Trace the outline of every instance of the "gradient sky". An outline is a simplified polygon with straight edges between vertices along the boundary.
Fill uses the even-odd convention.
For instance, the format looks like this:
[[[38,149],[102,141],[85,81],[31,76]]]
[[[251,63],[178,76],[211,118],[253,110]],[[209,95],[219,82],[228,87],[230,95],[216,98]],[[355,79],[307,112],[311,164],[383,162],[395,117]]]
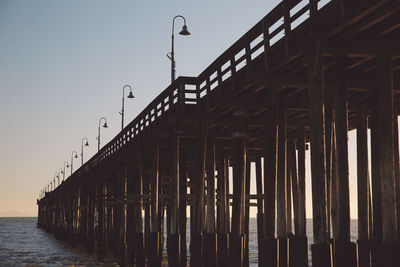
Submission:
[[[170,51],[172,18],[178,14],[185,15],[191,36],[187,37],[176,35],[175,44],[177,75],[196,76],[232,44],[272,9],[279,1],[252,0],[252,2],[240,0],[229,1],[229,6],[223,1],[160,1],[124,1],[76,0],[64,1],[42,0],[31,1],[13,0],[0,0],[0,7],[0,171],[0,212],[14,210],[34,215],[37,213],[36,199],[41,189],[48,184],[65,161],[70,161],[72,151],[80,152],[80,146],[83,136],[89,139],[90,147],[85,150],[85,161],[97,151],[96,141],[98,120],[101,116],[107,117],[110,128],[102,130],[102,146],[120,131],[120,117],[122,85],[132,84],[136,98],[125,102],[126,124],[132,120],[150,101],[170,84],[170,62],[165,55]],[[350,133],[350,158],[351,206],[352,217],[356,217],[355,148],[354,133]],[[310,201],[310,185],[308,168],[307,196]],[[176,20],[176,31],[180,30],[183,21]],[[75,159],[75,169],[80,166],[80,159]],[[308,204],[307,215],[311,217],[311,208]]]

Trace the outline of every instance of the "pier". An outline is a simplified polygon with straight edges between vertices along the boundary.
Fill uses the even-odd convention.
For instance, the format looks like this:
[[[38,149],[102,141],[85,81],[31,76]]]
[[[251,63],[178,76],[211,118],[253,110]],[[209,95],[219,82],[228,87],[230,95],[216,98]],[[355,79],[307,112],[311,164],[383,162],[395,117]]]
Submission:
[[[196,77],[179,77],[164,90],[132,121],[94,156],[57,187],[47,191],[38,201],[38,226],[62,239],[86,246],[88,251],[103,259],[110,250],[120,266],[161,266],[163,255],[169,266],[220,266],[249,267],[249,208],[257,209],[258,266],[279,267],[309,267],[308,249],[311,245],[312,267],[400,267],[400,180],[398,118],[400,114],[400,2],[395,0],[284,0],[271,11]],[[357,161],[358,239],[355,244],[350,238],[350,216],[348,134],[352,129],[357,131]],[[306,234],[306,150],[310,150],[313,227],[313,243]],[[256,194],[249,194],[252,181],[256,183]],[[190,240],[186,240],[187,223],[190,224]]]

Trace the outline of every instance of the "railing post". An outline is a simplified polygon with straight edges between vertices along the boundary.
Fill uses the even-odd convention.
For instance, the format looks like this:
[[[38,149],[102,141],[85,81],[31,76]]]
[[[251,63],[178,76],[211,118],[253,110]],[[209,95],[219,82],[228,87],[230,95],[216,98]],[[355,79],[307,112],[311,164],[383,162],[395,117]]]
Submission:
[[[270,46],[270,42],[269,29],[269,25],[267,25],[266,19],[263,19],[262,22],[263,37],[264,51],[264,66],[265,70],[271,69],[270,68],[270,52],[269,54]]]

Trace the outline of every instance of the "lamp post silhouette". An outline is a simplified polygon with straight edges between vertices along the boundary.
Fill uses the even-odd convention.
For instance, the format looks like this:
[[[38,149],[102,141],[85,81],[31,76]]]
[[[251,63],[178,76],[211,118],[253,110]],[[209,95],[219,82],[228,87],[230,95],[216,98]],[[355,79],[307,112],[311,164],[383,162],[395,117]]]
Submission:
[[[63,182],[65,179],[65,173],[66,173],[65,169],[66,167],[69,168],[69,164],[68,161],[65,161],[64,163],[63,178]],[[67,165],[68,166],[65,165],[66,163]]]
[[[122,112],[121,110],[120,114],[122,117],[122,125],[121,130],[123,130],[124,126],[124,101],[125,95],[124,91],[127,86],[130,90],[129,94],[128,94],[127,98],[135,98],[133,94],[132,93],[132,89],[130,85],[126,85],[124,86],[123,87],[122,104]]]
[[[186,36],[191,34],[187,29],[186,20],[182,15],[178,15],[174,17],[172,23],[172,37],[171,35],[172,42],[171,51],[167,56],[171,61],[171,84],[175,79],[175,65],[174,46],[174,23],[176,18],[181,18],[184,20],[184,24],[181,31],[178,34]]]
[[[85,136],[82,140],[81,145],[81,166],[83,166],[83,147],[85,146],[89,146],[88,140]],[[84,145],[84,142],[86,139],[86,143]]]
[[[74,151],[72,152],[71,161],[71,176],[73,172],[73,160],[74,158],[78,158],[78,155],[76,151]]]
[[[107,121],[108,120],[104,117],[102,117],[99,119],[98,132],[98,138],[97,136],[98,144],[98,152],[100,149],[100,132],[101,126],[100,128],[101,122],[103,120],[105,121],[103,126],[101,127],[106,128],[108,128]]]
[[[58,175],[57,173],[58,183],[58,187],[60,184],[60,174],[63,174],[64,176],[64,172],[62,168],[59,168]]]

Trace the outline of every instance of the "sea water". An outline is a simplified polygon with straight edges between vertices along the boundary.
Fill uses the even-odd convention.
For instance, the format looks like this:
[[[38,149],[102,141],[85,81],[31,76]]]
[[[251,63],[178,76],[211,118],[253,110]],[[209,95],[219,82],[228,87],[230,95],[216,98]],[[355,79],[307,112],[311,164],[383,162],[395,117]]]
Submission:
[[[106,266],[118,266],[110,255],[106,260],[99,261],[95,254],[88,254],[86,248],[82,246],[76,246],[58,239],[52,235],[36,227],[37,218],[0,218],[0,267],[41,266]],[[258,259],[257,238],[257,224],[255,218],[250,218],[249,227],[249,256],[250,266],[257,266]],[[356,241],[357,237],[357,220],[351,220],[351,235],[352,241]],[[309,239],[309,244],[312,244],[312,220],[307,220],[307,232]],[[188,227],[187,247],[189,250],[190,230]]]

